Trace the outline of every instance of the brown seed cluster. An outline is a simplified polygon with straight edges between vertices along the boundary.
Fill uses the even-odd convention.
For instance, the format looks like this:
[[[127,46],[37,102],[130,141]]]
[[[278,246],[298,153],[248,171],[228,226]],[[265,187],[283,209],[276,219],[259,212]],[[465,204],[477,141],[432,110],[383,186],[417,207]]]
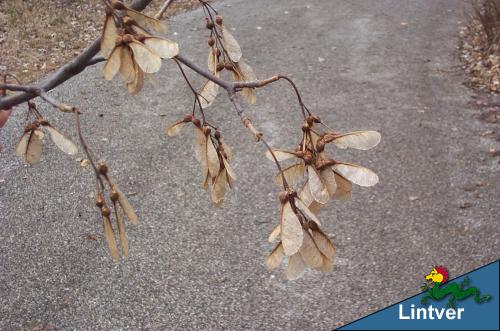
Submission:
[[[290,160],[292,164],[284,168],[275,178],[276,184],[288,188],[286,192],[282,192],[279,197],[281,208],[280,222],[271,234],[270,243],[280,236],[281,240],[266,259],[266,265],[271,269],[276,268],[284,257],[288,256],[288,265],[285,273],[289,279],[294,279],[299,277],[307,266],[320,271],[330,271],[332,267],[334,247],[330,240],[320,229],[320,223],[315,214],[332,198],[344,201],[351,197],[352,183],[362,186],[374,186],[378,181],[378,176],[370,170],[359,165],[335,160],[327,156],[325,152],[325,146],[331,144],[341,149],[350,148],[365,150],[375,147],[380,142],[380,134],[375,131],[360,131],[342,134],[331,131],[316,115],[304,116],[304,122],[302,128],[302,139],[294,150],[276,150],[268,151],[266,155],[269,159],[280,162]],[[292,188],[301,183],[298,193]],[[322,125],[326,131],[314,125]]]
[[[229,30],[223,23],[223,19],[220,15],[216,15],[214,20],[213,15],[206,15],[206,28],[211,31],[207,43],[209,48],[208,61],[208,68],[211,73],[219,78],[223,70],[229,71],[233,81],[256,81],[257,78],[252,68],[243,60],[241,47]],[[203,108],[209,107],[213,102],[217,96],[219,91],[219,86],[208,79],[198,91],[199,99]],[[248,103],[252,104],[256,102],[255,88],[243,88],[241,94]],[[209,6],[206,10],[210,11]]]
[[[236,179],[236,175],[230,164],[232,157],[232,153],[230,147],[223,141],[220,130],[206,123],[203,123],[193,115],[187,115],[182,119],[167,128],[166,129],[166,134],[171,137],[177,136],[187,123],[192,123],[194,127],[195,143],[194,141],[195,156],[201,167],[202,181],[202,185],[205,190],[210,191],[212,201],[215,207],[221,207],[225,195],[228,188],[232,188]]]
[[[128,201],[127,197],[120,191],[118,187],[111,178],[108,167],[103,161],[98,161],[97,165],[98,181],[96,187],[96,198],[95,202],[101,213],[103,220],[103,226],[104,234],[108,247],[111,256],[116,260],[120,260],[120,255],[116,241],[116,233],[117,233],[121,249],[124,256],[127,257],[129,253],[129,247],[124,223],[120,211],[126,216],[132,224],[138,224],[138,219],[136,213]],[[115,222],[115,227],[113,227],[112,220],[113,215]]]
[[[165,32],[166,28],[161,21],[129,8],[119,1],[112,1],[112,8],[107,11],[101,39],[101,55],[107,59],[104,69],[104,78],[109,81],[119,72],[130,94],[138,94],[143,86],[145,76],[157,72],[161,66],[161,59],[173,58],[179,51],[177,43],[165,38],[153,35],[154,33]]]
[[[26,126],[22,135],[16,145],[15,152],[17,156],[22,157],[31,165],[37,164],[40,160],[43,149],[43,139],[45,135],[42,130],[48,132],[53,143],[62,151],[67,154],[72,155],[76,154],[78,150],[75,144],[68,138],[46,120],[42,116],[38,110],[35,103],[29,100],[28,105],[28,113],[27,117],[29,122]]]

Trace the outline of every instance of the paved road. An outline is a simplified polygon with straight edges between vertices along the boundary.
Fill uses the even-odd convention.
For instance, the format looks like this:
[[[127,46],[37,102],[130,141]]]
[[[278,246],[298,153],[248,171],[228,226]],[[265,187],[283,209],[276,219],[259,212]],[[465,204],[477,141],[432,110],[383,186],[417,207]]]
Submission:
[[[1,153],[0,188],[0,329],[33,328],[43,324],[61,329],[187,329],[330,330],[417,292],[423,276],[436,262],[447,266],[455,276],[498,258],[500,249],[499,220],[500,211],[499,162],[488,154],[489,148],[498,148],[499,142],[479,134],[499,127],[477,121],[476,99],[485,97],[461,85],[465,79],[457,59],[457,34],[466,4],[452,0],[402,1],[251,1],[236,0],[216,2],[243,46],[245,56],[262,78],[276,72],[292,74],[310,107],[335,129],[375,128],[384,134],[382,143],[372,152],[344,152],[341,157],[369,166],[378,172],[382,181],[374,189],[356,189],[351,203],[331,205],[319,214],[328,233],[333,233],[337,251],[334,273],[326,275],[310,272],[297,282],[286,282],[281,272],[266,272],[262,260],[270,248],[265,239],[277,218],[277,188],[270,184],[274,168],[263,156],[263,146],[254,144],[225,98],[220,98],[208,116],[222,127],[229,143],[237,150],[235,166],[239,176],[238,186],[221,211],[212,209],[205,193],[199,187],[199,176],[190,141],[166,139],[162,128],[189,111],[192,100],[173,63],[166,63],[162,69],[159,89],[149,88],[137,98],[128,97],[118,79],[107,85],[101,78],[101,67],[92,68],[55,91],[54,96],[78,105],[85,111],[83,128],[95,150],[106,159],[123,190],[139,193],[131,198],[141,217],[141,226],[129,227],[131,257],[123,264],[114,264],[107,255],[103,241],[86,240],[87,234],[101,235],[101,224],[92,199],[93,182],[90,171],[82,170],[75,160],[48,146],[39,167],[26,167],[13,156],[13,146],[20,133],[23,115],[20,111],[0,134],[5,150]],[[258,93],[258,104],[246,110],[274,146],[292,146],[297,140],[300,123],[293,94],[284,82]],[[201,63],[205,63],[204,31],[200,10],[175,17],[170,31],[177,33],[183,53]],[[72,132],[71,122],[45,108],[47,116],[68,132]]]

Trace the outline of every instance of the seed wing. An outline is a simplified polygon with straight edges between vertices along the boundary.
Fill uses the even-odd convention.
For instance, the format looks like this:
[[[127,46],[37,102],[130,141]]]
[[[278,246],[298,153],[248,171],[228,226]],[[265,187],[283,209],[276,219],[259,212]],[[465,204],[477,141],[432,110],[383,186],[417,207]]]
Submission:
[[[333,244],[329,238],[322,231],[318,229],[319,230],[312,230],[312,237],[320,251],[329,259],[333,259],[334,254],[335,250]]]
[[[229,183],[234,182],[236,179],[237,178],[235,173],[233,169],[225,158],[221,158],[223,159],[224,168],[226,169],[227,173],[227,174],[230,179]]]
[[[311,194],[315,201],[321,204],[325,204],[328,201],[329,197],[328,191],[325,185],[319,175],[316,169],[308,164],[307,169],[309,177],[309,186]]]
[[[354,164],[340,162],[332,166],[333,170],[341,175],[353,183],[361,186],[366,187],[373,186],[378,183],[379,179],[377,175],[372,171],[364,167]]]
[[[283,243],[279,242],[272,251],[265,259],[265,264],[269,271],[277,268],[280,264],[284,257],[284,253],[282,244]]]
[[[112,80],[118,71],[119,71],[121,63],[121,57],[122,51],[124,47],[120,46],[116,46],[113,50],[110,55],[103,68],[104,74],[104,79],[107,80]]]
[[[215,179],[212,189],[211,196],[213,203],[217,206],[223,201],[226,190],[227,178],[226,171],[224,168],[217,176]]]
[[[218,71],[216,69],[217,65],[217,58],[216,54],[215,47],[210,47],[209,49],[207,63],[209,71],[214,74]]]
[[[342,201],[347,201],[351,198],[352,192],[352,183],[343,177],[336,173],[335,174],[335,179],[337,186],[336,185],[336,190],[333,196],[333,197],[338,199]]]
[[[302,244],[303,237],[303,233],[301,224],[297,216],[292,210],[289,200],[284,205],[282,209],[281,216],[281,238],[283,245],[284,251],[287,256],[290,256],[298,252],[299,249]]]
[[[219,143],[226,154],[228,162],[229,161],[232,159],[233,155],[231,148],[226,144],[225,143],[222,139],[219,139]]]
[[[110,219],[108,216],[103,216],[103,222],[104,234],[108,247],[110,254],[114,260],[119,260],[120,258],[118,250],[116,244],[115,238]]]
[[[381,139],[380,133],[376,131],[358,131],[344,134],[339,137],[334,139],[332,142],[337,147],[342,149],[351,148],[362,150],[368,150],[378,145]]]
[[[136,77],[136,68],[135,68],[131,50],[127,47],[123,47],[121,54],[120,64],[119,71],[122,78],[126,83],[131,83],[135,81]]]
[[[335,174],[333,170],[329,167],[326,167],[320,171],[320,176],[322,181],[325,185],[329,194],[331,198],[335,193],[337,189],[337,184],[335,180]]]
[[[211,138],[207,137],[206,141],[207,147],[206,146],[207,159],[207,163],[211,178],[215,178],[219,173],[220,167],[220,162],[218,156],[217,150],[216,150]]]
[[[141,91],[143,87],[144,83],[144,73],[138,65],[134,62],[134,66],[135,74],[134,81],[130,83],[127,83],[128,92],[132,95],[135,95]]]
[[[167,127],[165,131],[168,136],[171,137],[177,136],[185,126],[188,123],[181,120],[179,121],[168,127]]]
[[[219,85],[214,82],[210,80],[207,80],[203,85],[199,92],[197,93],[199,94],[198,98],[200,102],[202,108],[206,108],[212,105],[213,102],[216,98],[219,92]]]
[[[194,128],[195,136],[195,145],[194,143],[195,150],[195,154],[196,158],[200,164],[203,181],[203,185],[206,190],[208,187],[208,175],[207,150],[207,138],[204,133],[200,128],[196,127]]]
[[[288,280],[293,280],[297,279],[301,277],[306,267],[306,265],[301,256],[300,253],[293,254],[295,255],[290,256],[288,261],[288,265],[285,271],[286,276]]]
[[[283,169],[283,174],[287,182],[290,186],[295,186],[296,183],[299,178],[304,176],[303,175],[305,170],[305,165],[301,162],[290,166]],[[277,173],[275,177],[275,183],[278,187],[282,185],[282,178],[281,173]]]
[[[44,135],[42,131],[35,129],[31,133],[26,151],[26,160],[29,164],[33,165],[39,162],[41,155],[43,147],[43,139]]]
[[[296,156],[292,152],[284,150],[276,149],[274,149],[272,150],[275,156],[278,161],[279,162],[290,159],[295,157]],[[274,159],[270,151],[268,151],[270,150],[266,151],[266,157],[270,160],[274,162]]]
[[[177,43],[168,39],[159,37],[149,37],[144,40],[144,44],[152,51],[157,54],[160,58],[167,59],[173,58],[175,56],[179,53],[179,48]]]
[[[323,255],[314,241],[311,234],[308,231],[304,230],[303,239],[303,243],[299,250],[300,255],[305,263],[313,268],[318,268],[323,265],[324,255]]]
[[[279,223],[273,230],[270,234],[268,238],[268,241],[271,243],[275,240],[277,239],[281,232],[281,226]]]
[[[120,245],[122,249],[123,253],[125,257],[128,257],[129,251],[128,241],[127,240],[125,226],[119,214],[116,203],[114,203],[114,207],[115,215],[120,242]]]
[[[101,55],[105,58],[108,59],[115,46],[115,42],[117,35],[118,37],[118,32],[112,15],[106,15],[105,21],[101,37],[100,48]]]
[[[248,81],[254,81],[258,80],[252,68],[242,59],[240,59],[236,66],[237,68],[240,72],[243,79],[243,80]],[[255,89],[253,88],[244,88],[241,92],[246,101],[250,104],[254,104],[256,102],[256,98]]]
[[[15,151],[15,155],[19,157],[24,157],[26,154],[28,146],[29,141],[32,131],[25,131],[19,140],[16,145]]]
[[[299,191],[298,197],[299,195],[299,197],[306,206],[313,212],[318,212],[324,205],[319,203],[315,201],[311,194],[311,191],[309,187],[309,180],[306,180],[305,182]]]
[[[321,225],[319,220],[317,217],[301,199],[297,197],[294,201],[297,208],[303,212],[305,216],[306,216],[311,220],[315,222],[317,225]]]
[[[67,154],[71,155],[75,155],[78,151],[78,150],[75,144],[61,133],[53,127],[50,125],[44,125],[43,127],[48,131],[54,144],[62,151]]]
[[[148,48],[143,44],[135,40],[127,44],[132,50],[134,57],[135,61],[143,71],[145,73],[155,73],[160,69],[161,65],[161,60],[160,56],[155,53]]]
[[[118,202],[120,206],[129,220],[132,224],[137,225],[138,223],[138,219],[137,214],[136,214],[134,209],[129,202],[126,196],[118,187],[112,180],[108,175],[108,179],[113,188],[118,194]]]
[[[159,32],[166,32],[166,26],[161,21],[149,16],[142,13],[129,8],[127,8],[126,11],[127,15],[131,17],[140,27],[152,30]]]
[[[225,26],[221,26],[222,38],[221,37],[222,44],[224,48],[227,52],[230,58],[233,62],[239,62],[242,56],[242,52],[240,47],[238,43],[231,33],[228,30]]]

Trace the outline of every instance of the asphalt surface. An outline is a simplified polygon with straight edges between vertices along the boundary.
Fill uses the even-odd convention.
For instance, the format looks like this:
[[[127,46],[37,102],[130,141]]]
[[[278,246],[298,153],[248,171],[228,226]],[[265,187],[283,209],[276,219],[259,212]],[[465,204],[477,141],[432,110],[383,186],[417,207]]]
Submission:
[[[127,329],[181,329],[330,330],[418,292],[420,283],[433,265],[442,263],[454,277],[499,258],[500,247],[499,159],[487,153],[492,148],[499,149],[499,142],[481,134],[487,130],[499,130],[498,125],[479,122],[476,102],[489,97],[466,88],[456,49],[466,3],[453,0],[395,1],[246,1],[240,0],[215,2],[243,48],[244,56],[262,78],[279,72],[292,75],[310,108],[335,130],[376,129],[382,133],[382,143],[372,151],[334,152],[338,158],[369,166],[380,175],[380,183],[372,189],[355,188],[352,201],[344,204],[333,202],[319,214],[326,232],[332,234],[337,250],[333,274],[309,271],[298,281],[288,282],[281,271],[267,272],[262,259],[272,247],[265,241],[278,219],[277,187],[272,184],[274,166],[265,158],[263,145],[255,144],[223,94],[208,113],[211,122],[218,124],[236,153],[234,165],[239,177],[236,187],[221,210],[214,209],[202,188],[189,132],[177,139],[165,138],[163,128],[191,110],[192,99],[173,62],[165,62],[159,75],[159,88],[149,87],[136,98],[128,96],[119,78],[110,83],[103,81],[100,65],[89,69],[51,94],[84,110],[83,130],[95,152],[109,162],[111,171],[123,191],[138,193],[130,198],[140,217],[140,226],[128,226],[131,257],[118,265],[108,256],[101,232],[101,221],[93,202],[92,172],[48,143],[39,166],[28,167],[12,153],[23,126],[24,112],[19,110],[0,133],[2,145],[0,167],[0,330],[43,328],[108,330]],[[258,92],[258,103],[245,109],[274,147],[292,147],[300,134],[300,119],[292,90],[283,82]],[[198,10],[172,19],[170,31],[186,56],[204,65],[206,52],[202,13]],[[76,140],[72,117],[58,114],[39,102],[45,116]],[[97,241],[87,239],[87,235],[98,235]]]

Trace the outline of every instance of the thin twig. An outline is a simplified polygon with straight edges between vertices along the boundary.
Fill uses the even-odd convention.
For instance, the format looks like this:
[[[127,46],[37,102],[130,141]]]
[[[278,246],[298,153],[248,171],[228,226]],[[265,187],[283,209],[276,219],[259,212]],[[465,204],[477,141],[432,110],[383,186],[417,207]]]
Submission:
[[[193,87],[185,73],[181,65],[178,60],[174,58],[174,61],[177,65],[178,66],[181,73],[187,84],[194,95],[195,99],[195,102],[197,102],[204,123],[206,122],[205,117],[202,106],[201,105],[201,101],[199,100],[199,96],[195,89]],[[194,114],[194,108],[193,110],[193,116]]]
[[[258,131],[253,125],[251,121],[248,117],[243,117],[243,110],[242,106],[240,102],[237,98],[237,96],[234,90],[228,92],[230,101],[232,102],[237,112],[240,117],[242,122],[246,128],[250,131],[255,138],[257,142],[262,142],[272,156],[274,160],[276,166],[281,176],[284,189],[288,191],[289,187],[283,171],[281,166],[271,147],[263,137],[263,134]]]
[[[173,1],[174,0],[166,0],[163,5],[159,11],[154,17],[157,19],[162,19],[163,15]]]

